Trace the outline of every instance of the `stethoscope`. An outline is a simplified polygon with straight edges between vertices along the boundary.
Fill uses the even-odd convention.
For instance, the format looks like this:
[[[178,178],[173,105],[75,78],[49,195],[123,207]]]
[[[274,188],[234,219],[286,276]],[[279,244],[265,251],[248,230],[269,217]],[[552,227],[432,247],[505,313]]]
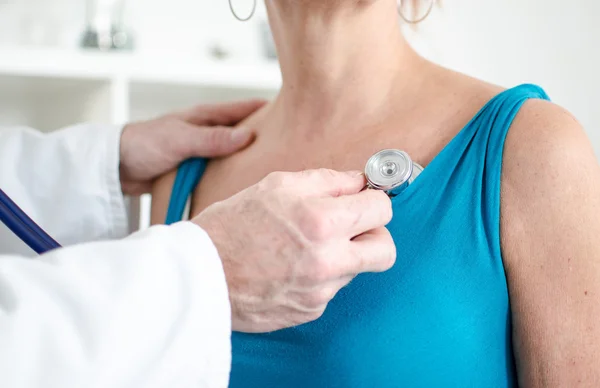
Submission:
[[[367,182],[366,189],[382,190],[390,196],[394,196],[398,194],[411,184],[424,169],[413,161],[406,152],[393,149],[388,149],[377,152],[367,161],[364,172]],[[13,233],[38,254],[44,253],[60,247],[58,243],[26,214],[5,192],[0,189],[0,219]]]
[[[394,149],[387,149],[378,152],[369,159],[366,164],[364,173],[367,180],[367,188],[372,189],[381,190],[387,193],[391,197],[396,196],[412,183],[424,169],[421,166],[412,160],[406,152]]]

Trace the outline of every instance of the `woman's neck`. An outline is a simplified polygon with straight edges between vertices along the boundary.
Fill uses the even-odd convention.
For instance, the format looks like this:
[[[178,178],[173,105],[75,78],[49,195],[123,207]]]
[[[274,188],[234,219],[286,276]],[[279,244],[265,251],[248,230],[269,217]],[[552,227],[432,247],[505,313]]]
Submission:
[[[275,105],[280,113],[285,114],[286,122],[316,131],[347,124],[349,119],[357,126],[371,124],[393,107],[393,97],[400,87],[410,81],[406,75],[418,64],[420,59],[403,38],[399,28],[394,0],[267,0],[268,13],[278,51],[283,79],[282,89]]]

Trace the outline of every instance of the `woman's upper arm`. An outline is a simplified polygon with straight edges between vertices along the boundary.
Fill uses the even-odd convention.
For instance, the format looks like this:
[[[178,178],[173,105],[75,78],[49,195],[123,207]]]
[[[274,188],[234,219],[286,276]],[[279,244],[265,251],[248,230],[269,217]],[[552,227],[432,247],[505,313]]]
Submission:
[[[546,101],[533,100],[526,103],[516,119],[506,141],[502,182],[502,235],[503,257],[507,275],[511,304],[513,328],[513,340],[520,385],[530,387],[553,387],[600,386],[600,168],[588,139],[580,125],[565,111]]]
[[[156,180],[153,185],[151,195],[152,195],[151,208],[151,225],[164,224],[165,222],[167,211],[169,205],[172,188],[176,177],[177,171],[175,170],[164,175]]]

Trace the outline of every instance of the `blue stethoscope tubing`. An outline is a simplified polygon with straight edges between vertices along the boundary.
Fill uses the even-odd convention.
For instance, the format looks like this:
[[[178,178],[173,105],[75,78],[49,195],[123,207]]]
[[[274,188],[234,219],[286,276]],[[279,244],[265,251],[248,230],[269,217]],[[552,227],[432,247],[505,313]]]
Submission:
[[[0,189],[0,222],[4,223],[7,227],[32,249],[38,254],[42,254],[62,246],[56,241],[29,217],[4,191]]]

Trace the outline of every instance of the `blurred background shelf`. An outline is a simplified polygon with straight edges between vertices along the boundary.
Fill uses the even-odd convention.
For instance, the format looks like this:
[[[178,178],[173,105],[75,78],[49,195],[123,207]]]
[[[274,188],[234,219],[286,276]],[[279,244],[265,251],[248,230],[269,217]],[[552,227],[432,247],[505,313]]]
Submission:
[[[204,102],[216,102],[258,97],[270,98],[275,95],[281,83],[281,76],[276,63],[266,61],[241,64],[195,57],[181,57],[174,61],[172,57],[141,55],[126,53],[107,53],[45,49],[0,49],[0,106],[3,111],[0,115],[0,125],[26,124],[42,130],[50,130],[77,121],[100,121],[120,124],[128,120],[146,118],[191,105]],[[48,117],[44,116],[43,111],[53,112]]]
[[[158,82],[178,84],[271,90],[280,87],[281,77],[277,62],[258,59],[241,63],[237,61],[225,60],[216,60],[208,57],[172,55],[123,53],[39,48],[0,48],[0,74],[20,76],[43,76],[76,79],[109,79],[115,77],[123,77],[133,81],[154,83]]]
[[[110,97],[111,83],[109,79],[91,78],[66,78],[44,75],[17,75],[0,72],[0,125],[26,125],[44,131],[48,131],[78,122],[86,121],[107,122],[112,122]]]
[[[110,53],[35,48],[13,49],[0,49],[0,125],[13,125],[26,124],[45,131],[80,121],[96,121],[119,124],[134,119],[144,119],[195,104],[210,102],[220,102],[248,98],[273,98],[282,82],[278,65],[271,61],[258,61],[243,63],[230,62],[198,57],[179,57],[174,60],[172,56],[142,55],[127,53]],[[49,111],[51,115],[44,115],[42,111]]]

